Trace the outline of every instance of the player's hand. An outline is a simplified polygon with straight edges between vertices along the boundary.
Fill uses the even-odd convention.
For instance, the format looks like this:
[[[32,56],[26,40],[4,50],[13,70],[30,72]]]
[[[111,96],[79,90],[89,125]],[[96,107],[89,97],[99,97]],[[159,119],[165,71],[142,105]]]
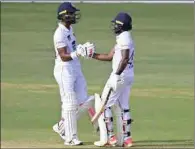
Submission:
[[[109,80],[109,84],[108,84],[111,89],[112,87],[113,91],[115,91],[121,87],[124,83],[124,81],[121,77],[121,76],[116,74],[112,74]]]
[[[85,47],[85,52],[84,57],[87,58],[92,58],[95,52],[95,45],[93,43],[87,42],[84,44],[83,45],[84,49]]]
[[[77,56],[83,56],[84,57],[86,55],[85,48],[83,45],[79,44],[78,46],[77,44],[76,52]]]

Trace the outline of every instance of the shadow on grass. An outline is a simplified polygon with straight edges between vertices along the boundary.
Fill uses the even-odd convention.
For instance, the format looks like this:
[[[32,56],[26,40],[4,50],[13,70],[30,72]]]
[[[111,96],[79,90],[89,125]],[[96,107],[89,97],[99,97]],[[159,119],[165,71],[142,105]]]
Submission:
[[[158,142],[163,143],[164,142],[171,143],[184,142],[189,143],[189,142],[193,143],[195,141],[191,140],[140,140],[138,141],[134,141],[137,143],[148,143],[149,141],[149,143],[153,142],[157,142],[158,144]]]
[[[168,147],[172,148],[176,147],[175,148],[181,147],[183,148],[188,147],[192,147],[192,149],[194,145],[194,141],[192,140],[140,140],[138,141],[134,141],[135,148],[136,147],[159,147],[157,148],[161,147],[165,147],[168,148]]]
[[[171,149],[175,148],[179,149],[188,148],[195,148],[193,147],[194,145],[194,141],[192,140],[137,140],[139,141],[134,141],[133,147],[130,148],[144,148],[142,149],[147,148],[173,148]],[[84,145],[93,146],[93,147],[91,148],[96,148],[93,144],[93,142],[84,142]],[[110,147],[113,148],[121,148],[119,147]],[[109,146],[108,148],[110,148]]]

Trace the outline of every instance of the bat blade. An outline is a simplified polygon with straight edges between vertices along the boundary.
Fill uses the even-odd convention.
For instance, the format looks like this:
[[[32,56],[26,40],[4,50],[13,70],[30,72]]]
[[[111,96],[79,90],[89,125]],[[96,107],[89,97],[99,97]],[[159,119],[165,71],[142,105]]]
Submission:
[[[105,99],[104,97],[101,102],[101,106],[100,107],[91,120],[92,123],[96,122],[100,116],[104,111],[106,105],[109,99],[110,95],[113,90],[114,89],[110,88],[107,90],[107,94]]]
[[[93,117],[92,116],[91,122],[94,123],[96,122],[104,110],[104,109],[106,102],[102,105],[101,106],[99,110],[100,111],[97,111]]]

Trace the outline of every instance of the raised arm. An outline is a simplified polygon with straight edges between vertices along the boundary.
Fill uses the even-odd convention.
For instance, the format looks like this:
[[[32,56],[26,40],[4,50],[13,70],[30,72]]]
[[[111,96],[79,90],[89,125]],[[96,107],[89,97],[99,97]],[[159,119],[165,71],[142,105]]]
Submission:
[[[112,61],[112,60],[114,53],[114,47],[113,50],[112,48],[108,54],[104,54],[94,53],[93,58],[97,60],[104,61]]]

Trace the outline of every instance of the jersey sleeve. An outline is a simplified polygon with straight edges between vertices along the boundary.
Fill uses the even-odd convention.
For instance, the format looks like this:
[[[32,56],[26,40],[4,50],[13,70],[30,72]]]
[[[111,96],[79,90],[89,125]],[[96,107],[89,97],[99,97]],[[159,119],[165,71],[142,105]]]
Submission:
[[[66,47],[67,45],[65,38],[63,34],[59,32],[56,32],[55,36],[54,37],[55,47],[58,48]]]
[[[129,49],[130,42],[128,34],[124,34],[118,38],[117,43],[118,46],[120,50],[124,50]]]

